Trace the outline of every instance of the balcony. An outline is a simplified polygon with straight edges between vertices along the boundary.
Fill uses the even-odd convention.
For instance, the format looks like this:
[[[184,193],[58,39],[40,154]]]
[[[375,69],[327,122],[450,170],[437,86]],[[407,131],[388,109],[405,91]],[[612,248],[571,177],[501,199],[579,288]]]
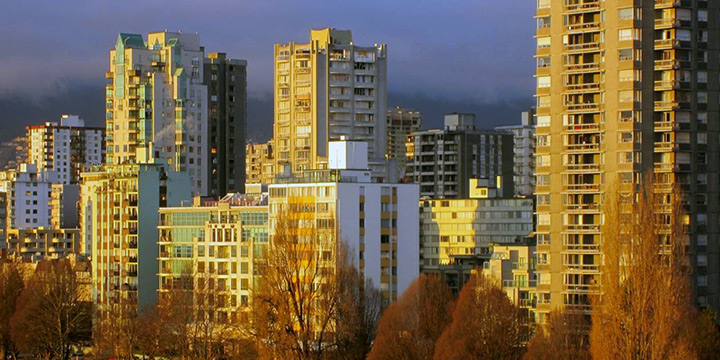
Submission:
[[[600,11],[600,1],[595,1],[593,2],[588,2],[573,4],[566,4],[565,7],[564,12],[568,13],[575,12],[581,12]]]
[[[601,22],[588,22],[590,23],[586,23],[572,24],[567,26],[566,29],[569,31],[581,31],[594,30],[598,30],[600,27]]]
[[[590,132],[598,132],[602,129],[601,128],[600,124],[592,123],[589,123],[585,124],[575,124],[567,125],[566,129],[568,130],[566,131],[578,132],[582,132],[586,133]]]
[[[654,82],[655,90],[667,90],[680,89],[682,83],[678,80],[659,80]]]
[[[582,84],[566,84],[565,87],[568,91],[577,92],[596,92],[600,90],[600,83],[586,83]]]
[[[579,193],[588,192],[598,192],[600,187],[600,184],[566,184],[568,185],[564,185],[565,189],[565,191],[570,192],[581,192]]]
[[[569,270],[573,270],[587,272],[599,272],[600,268],[600,265],[596,264],[565,264],[565,267]]]
[[[599,112],[601,107],[599,103],[572,103],[568,104],[565,104],[566,107],[568,111],[577,112]]]
[[[655,8],[658,9],[669,8],[674,7],[685,6],[689,6],[691,5],[691,1],[687,0],[656,0],[655,3]]]
[[[679,48],[681,44],[680,40],[676,39],[657,39],[659,40],[655,40],[655,50],[671,49],[675,48]]]
[[[566,167],[568,171],[581,172],[599,172],[600,170],[600,164],[567,164]]]
[[[596,143],[593,143],[589,144],[570,144],[566,146],[567,152],[580,153],[588,153],[599,152],[600,150],[600,144]]]
[[[107,71],[109,72],[105,72],[105,77],[108,79],[113,79],[114,75],[114,74],[115,73]]]
[[[600,63],[586,63],[582,64],[565,64],[565,70],[568,72],[594,72],[599,71],[600,67]]]
[[[588,42],[590,43],[574,44],[565,45],[565,51],[568,52],[578,52],[599,51],[601,48],[601,44],[603,43],[597,42]]]
[[[589,244],[569,243],[564,243],[565,249],[563,249],[572,252],[599,252],[600,250],[600,245],[598,244]]]
[[[515,287],[519,288],[536,287],[536,280],[517,281],[513,280],[503,280],[503,287],[510,288]]]
[[[681,23],[680,19],[672,18],[666,18],[662,19],[656,19],[655,22],[655,29],[664,29],[668,28],[679,27]]]
[[[654,105],[655,107],[655,111],[665,111],[678,110],[680,107],[680,103],[676,101],[655,101]]]

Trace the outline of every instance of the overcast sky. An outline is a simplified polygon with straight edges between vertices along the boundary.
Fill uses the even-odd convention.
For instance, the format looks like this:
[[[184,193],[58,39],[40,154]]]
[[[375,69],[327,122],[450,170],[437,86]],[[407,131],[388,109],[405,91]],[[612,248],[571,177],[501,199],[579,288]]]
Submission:
[[[533,88],[533,57],[534,1],[528,0],[298,1],[238,1],[181,0],[167,1],[103,1],[71,0],[39,1],[3,1],[0,20],[0,125],[13,124],[4,134],[15,134],[18,125],[53,119],[63,112],[78,112],[92,123],[102,122],[104,72],[108,70],[108,50],[112,47],[119,32],[146,33],[165,29],[199,33],[207,52],[226,52],[229,56],[248,60],[249,128],[261,137],[266,134],[272,115],[271,95],[273,43],[307,42],[310,28],[332,27],[352,30],[355,43],[361,45],[388,44],[389,105],[412,106],[424,112],[426,125],[439,124],[442,113],[456,111],[480,112],[479,117],[489,122],[506,123],[520,118],[514,113],[531,104]]]

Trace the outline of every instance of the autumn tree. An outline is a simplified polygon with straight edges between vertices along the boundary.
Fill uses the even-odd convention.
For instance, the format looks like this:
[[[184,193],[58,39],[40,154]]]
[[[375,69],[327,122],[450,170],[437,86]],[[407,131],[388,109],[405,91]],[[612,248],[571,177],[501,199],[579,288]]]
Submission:
[[[556,359],[561,360],[577,360],[590,359],[589,346],[589,340],[587,334],[590,324],[589,320],[585,314],[568,312],[557,309],[550,312],[546,324],[538,324],[535,333],[529,342],[527,352],[523,359],[530,360]]]
[[[15,262],[8,261],[6,262],[0,262],[0,350],[4,354],[4,358],[8,359],[10,354],[17,355],[16,347],[11,337],[10,324],[10,320],[15,311],[16,307],[17,301],[23,290],[24,286],[23,280],[20,269],[18,268],[19,264]]]
[[[338,233],[334,218],[307,216],[306,212],[295,209],[281,208],[271,224],[270,242],[266,254],[258,265],[260,280],[252,294],[252,310],[249,321],[253,325],[249,330],[259,347],[260,355],[265,358],[285,358],[308,359],[336,358],[359,359],[366,355],[373,336],[381,304],[379,295],[370,282],[365,283],[350,260],[349,249],[343,242]]]
[[[593,300],[592,328],[590,334],[592,357],[598,359],[683,359],[696,357],[691,338],[694,309],[691,304],[688,257],[685,251],[688,240],[684,222],[685,217],[680,193],[676,190],[669,194],[657,192],[652,177],[646,177],[638,191],[625,192],[620,189],[609,192],[604,209],[605,222],[602,228],[602,250],[604,257],[602,264],[601,295]]]
[[[82,285],[69,261],[63,260],[52,260],[38,263],[36,271],[28,281],[18,299],[16,311],[11,320],[11,337],[18,347],[20,351],[55,359],[69,359],[72,353],[73,347],[81,345],[91,339],[92,324],[91,319],[91,304],[87,288]]]
[[[439,275],[420,275],[405,291],[396,302],[390,305],[384,312],[381,318],[374,344],[368,358],[374,360],[397,359],[432,359],[436,343],[451,320],[453,297],[449,288]]]
[[[524,343],[527,339],[527,314],[514,305],[503,291],[490,281],[481,276],[473,276],[471,280],[463,287],[452,315],[452,322],[439,339],[435,349],[434,359],[468,359],[472,358],[505,359],[520,359],[525,351]]]
[[[118,303],[110,305],[101,311],[95,328],[94,335],[95,355],[99,357],[108,358],[114,358],[132,360],[137,353],[141,352],[139,345],[145,338],[146,325],[138,311],[136,302],[123,297]]]
[[[186,359],[215,359],[226,358],[232,342],[240,339],[236,326],[227,315],[231,305],[227,298],[229,289],[209,272],[183,275],[169,291],[161,292],[154,314],[154,320],[156,327],[155,336],[160,338],[156,342],[161,348],[164,356]]]
[[[340,292],[335,321],[336,325],[334,344],[331,355],[332,359],[361,360],[366,359],[372,347],[383,306],[382,296],[379,290],[375,287],[370,279],[363,279],[363,277],[354,266],[348,266],[351,261],[345,260],[346,264],[339,269]]]

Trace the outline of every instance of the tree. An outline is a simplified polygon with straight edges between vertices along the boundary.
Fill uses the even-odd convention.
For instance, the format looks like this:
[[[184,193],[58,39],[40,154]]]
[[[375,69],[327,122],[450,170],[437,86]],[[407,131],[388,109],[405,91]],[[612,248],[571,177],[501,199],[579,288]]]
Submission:
[[[128,299],[121,299],[119,303],[111,305],[112,307],[103,311],[103,317],[98,319],[96,326],[94,337],[95,347],[95,355],[104,358],[114,358],[132,360],[136,354],[140,351],[139,345],[141,340],[145,339],[143,332],[148,324],[144,323],[143,319],[138,313],[136,304]]]
[[[335,322],[336,328],[332,358],[336,359],[359,360],[366,359],[372,347],[383,306],[381,293],[373,284],[369,278],[364,281],[363,277],[354,266],[342,266],[340,270],[340,298]]]
[[[371,282],[365,282],[350,260],[348,248],[339,237],[333,217],[310,218],[302,211],[289,211],[282,209],[271,225],[269,249],[258,266],[261,277],[251,299],[252,310],[249,314],[252,326],[248,331],[256,341],[261,356],[268,358],[286,358],[309,359],[335,358],[358,359],[364,358],[372,341],[381,306],[381,301],[378,290],[373,287]]]
[[[443,333],[436,346],[434,359],[460,359],[477,358],[500,359],[520,359],[525,351],[524,344],[527,338],[526,314],[513,304],[501,289],[481,276],[473,276],[471,280],[463,287],[452,315],[452,323]]]
[[[420,275],[408,288],[395,303],[391,304],[385,311],[380,320],[375,341],[368,358],[374,360],[395,359],[432,359],[436,343],[446,327],[451,321],[451,315],[453,303],[453,296],[447,284],[437,275]]]
[[[694,316],[689,287],[689,260],[685,250],[688,240],[684,224],[685,218],[680,193],[676,190],[669,194],[656,193],[652,177],[647,176],[639,191],[622,192],[619,188],[609,193],[604,210],[605,221],[602,230],[602,249],[603,255],[601,283],[601,295],[593,300],[592,328],[590,333],[592,357],[596,359],[643,359],[694,358],[691,323]]]
[[[0,350],[6,360],[12,354],[17,355],[16,347],[11,337],[10,324],[10,320],[15,311],[18,298],[22,292],[24,287],[23,278],[16,262],[0,262]]]
[[[11,319],[11,328],[12,338],[22,352],[26,352],[52,359],[69,359],[74,346],[78,346],[91,339],[91,332],[92,328],[90,299],[87,288],[83,287],[69,261],[65,260],[52,260],[38,263],[37,268],[18,299],[16,312]]]
[[[587,334],[590,324],[585,314],[572,313],[559,310],[552,310],[549,315],[546,324],[539,324],[535,334],[530,341],[524,359],[529,360],[555,359],[562,360],[575,360],[590,359],[589,348],[589,340]]]

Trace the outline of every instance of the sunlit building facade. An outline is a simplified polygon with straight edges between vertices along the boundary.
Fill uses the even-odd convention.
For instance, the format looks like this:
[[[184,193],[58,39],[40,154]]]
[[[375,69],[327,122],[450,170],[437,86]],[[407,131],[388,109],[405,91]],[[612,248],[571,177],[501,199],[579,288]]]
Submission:
[[[298,174],[306,170],[327,168],[328,155],[328,140],[338,140],[342,135],[350,140],[367,142],[373,173],[382,178],[385,173],[386,136],[385,127],[387,92],[387,76],[386,45],[360,46],[353,43],[352,35],[349,30],[328,29],[312,30],[309,43],[303,44],[292,42],[282,45],[277,43],[274,50],[274,116],[275,171],[282,175]]]
[[[720,2],[700,0],[609,1],[594,0],[538,1],[536,14],[537,148],[536,164],[538,309],[540,322],[551,309],[563,307],[571,311],[589,313],[591,296],[600,290],[602,206],[612,185],[633,192],[640,184],[644,173],[655,171],[656,190],[668,194],[664,199],[670,202],[672,185],[680,185],[688,216],[690,240],[688,248],[693,268],[693,292],[698,305],[720,307],[720,288],[718,246],[718,157],[718,47],[720,33],[716,23]],[[660,204],[657,210],[669,216],[670,207]]]

